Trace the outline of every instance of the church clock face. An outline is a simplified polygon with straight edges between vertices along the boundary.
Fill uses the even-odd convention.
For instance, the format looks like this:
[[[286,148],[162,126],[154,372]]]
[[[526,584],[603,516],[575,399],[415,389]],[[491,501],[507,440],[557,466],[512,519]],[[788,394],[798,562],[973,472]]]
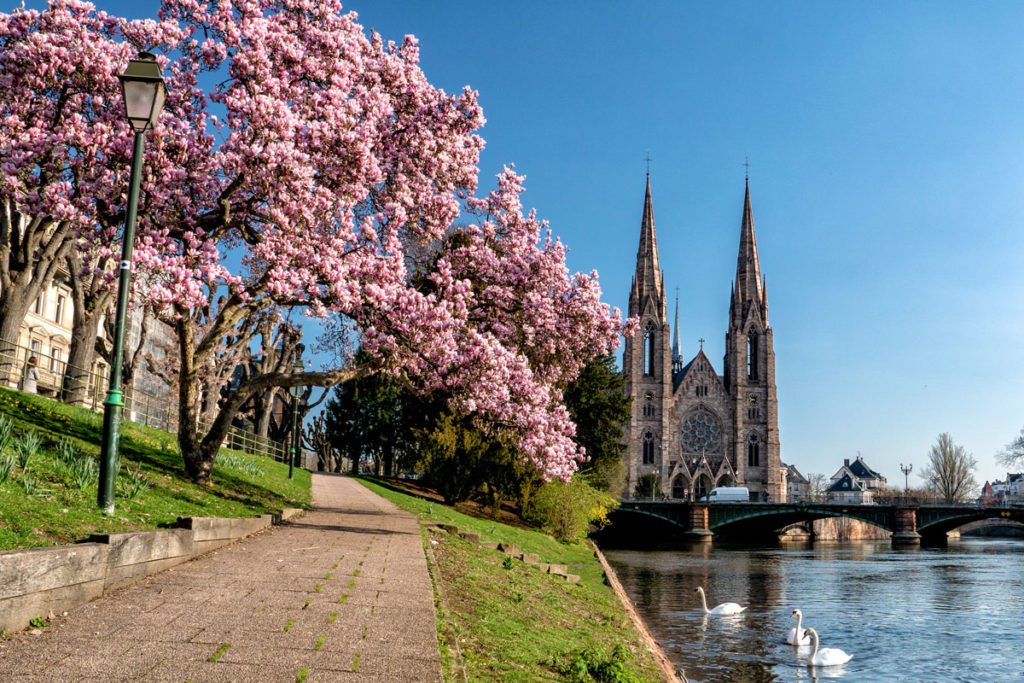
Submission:
[[[699,410],[688,415],[682,423],[681,436],[683,446],[688,452],[697,453],[719,453],[721,449],[721,428],[716,417],[706,410]]]

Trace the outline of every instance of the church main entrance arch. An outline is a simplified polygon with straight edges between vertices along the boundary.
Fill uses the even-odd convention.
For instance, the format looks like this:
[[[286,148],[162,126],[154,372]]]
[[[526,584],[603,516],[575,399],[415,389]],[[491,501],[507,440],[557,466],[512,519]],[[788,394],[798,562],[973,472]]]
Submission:
[[[710,491],[712,487],[712,483],[710,478],[707,474],[702,474],[697,477],[694,489],[695,500],[699,500],[707,495]]]
[[[684,499],[688,497],[689,481],[682,475],[678,475],[672,480],[671,495],[673,499]]]

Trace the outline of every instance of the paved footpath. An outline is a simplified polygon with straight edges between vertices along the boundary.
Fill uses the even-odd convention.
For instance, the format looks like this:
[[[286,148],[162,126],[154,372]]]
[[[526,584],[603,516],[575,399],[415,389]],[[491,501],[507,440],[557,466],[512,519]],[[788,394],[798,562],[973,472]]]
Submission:
[[[0,642],[0,681],[247,681],[295,681],[305,673],[307,681],[441,681],[431,585],[417,519],[345,476],[313,474],[313,509],[299,518],[112,593],[74,610],[40,635],[25,634]]]

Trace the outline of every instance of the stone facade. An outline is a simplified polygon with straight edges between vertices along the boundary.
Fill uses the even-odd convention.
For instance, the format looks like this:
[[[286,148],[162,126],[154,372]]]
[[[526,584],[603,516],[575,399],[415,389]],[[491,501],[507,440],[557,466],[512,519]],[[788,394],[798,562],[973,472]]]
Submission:
[[[690,360],[684,363],[679,342],[679,305],[676,301],[675,340],[671,348],[664,275],[659,263],[652,200],[648,175],[636,267],[629,300],[629,315],[639,320],[638,332],[624,344],[623,370],[627,392],[633,399],[631,419],[626,430],[628,467],[628,495],[682,498],[700,497],[717,486],[747,486],[753,500],[786,501],[785,467],[780,461],[773,333],[768,320],[767,296],[759,265],[748,184],[744,203],[736,277],[731,292],[723,374],[719,375],[702,349]]]

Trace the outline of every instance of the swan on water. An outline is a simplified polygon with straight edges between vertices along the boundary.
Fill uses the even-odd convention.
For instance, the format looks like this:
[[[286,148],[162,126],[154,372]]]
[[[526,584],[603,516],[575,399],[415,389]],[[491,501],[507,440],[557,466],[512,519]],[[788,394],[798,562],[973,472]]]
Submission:
[[[819,651],[819,640],[818,635],[813,628],[807,628],[806,633],[811,637],[813,650],[807,661],[807,666],[832,666],[845,664],[852,659],[852,655],[847,654],[843,650],[835,648],[823,648]]]
[[[798,646],[807,645],[811,645],[811,639],[807,634],[807,630],[801,628],[802,620],[802,612],[798,609],[794,609],[790,616],[797,616],[797,624],[795,628],[791,628],[788,633],[786,638],[786,642],[791,645]],[[800,634],[799,638],[796,634]]]
[[[729,615],[738,614],[742,612],[747,608],[733,602],[729,602],[718,605],[712,609],[708,609],[705,594],[701,587],[696,587],[694,592],[700,595],[701,602],[704,613],[710,615]]]

